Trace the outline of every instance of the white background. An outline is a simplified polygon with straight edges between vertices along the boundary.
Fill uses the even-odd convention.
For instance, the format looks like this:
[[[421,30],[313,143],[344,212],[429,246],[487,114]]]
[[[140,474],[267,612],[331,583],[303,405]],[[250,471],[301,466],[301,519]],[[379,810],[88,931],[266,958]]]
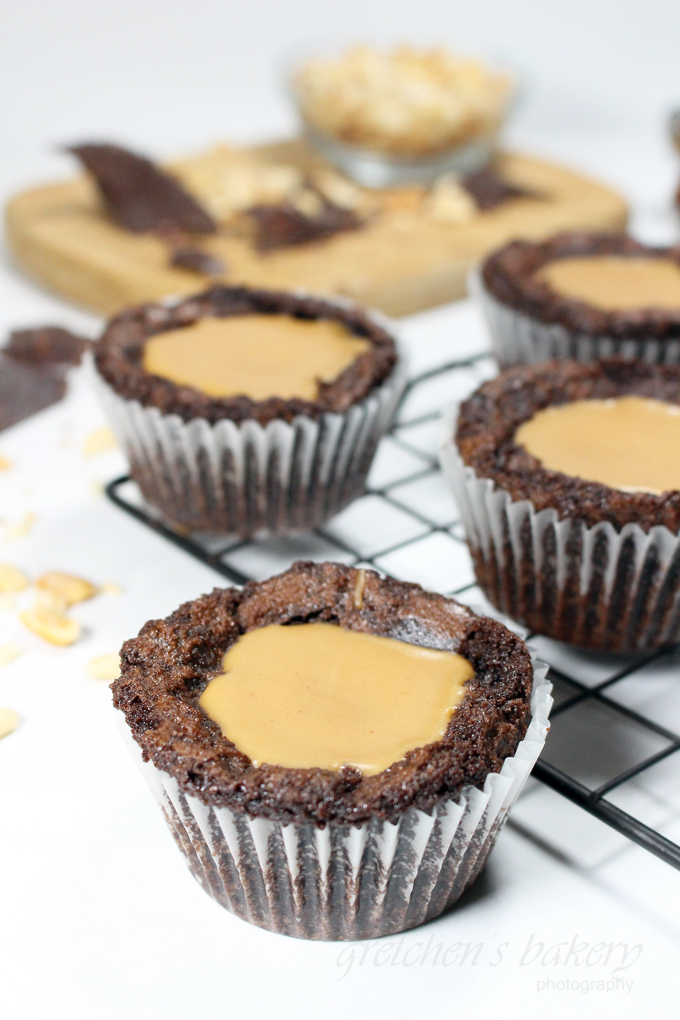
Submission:
[[[208,899],[191,880],[115,730],[106,685],[88,679],[82,665],[91,655],[114,650],[143,623],[218,583],[218,578],[108,506],[92,489],[92,480],[110,478],[122,466],[116,453],[84,461],[79,444],[101,420],[81,379],[68,402],[1,436],[0,449],[17,467],[0,480],[3,524],[33,509],[38,519],[31,535],[0,552],[33,574],[55,567],[123,585],[122,597],[104,596],[80,608],[87,636],[70,651],[50,649],[18,630],[12,614],[0,613],[0,638],[21,643],[26,654],[0,673],[0,701],[21,711],[23,726],[0,745],[0,1015],[15,1018],[190,1020],[207,1017],[383,1017],[553,1016],[677,1016],[680,879],[671,869],[621,840],[552,794],[543,798],[549,847],[506,829],[482,880],[456,911],[403,939],[383,940],[364,953],[331,944],[309,944],[271,935],[232,918]],[[290,132],[295,122],[281,89],[280,70],[290,49],[314,39],[432,42],[492,56],[514,67],[523,81],[522,97],[507,135],[508,143],[591,172],[621,189],[633,203],[633,229],[644,239],[666,243],[678,237],[670,202],[680,167],[665,135],[668,109],[680,101],[680,4],[667,0],[446,0],[365,0],[264,2],[149,0],[3,0],[0,10],[0,189],[3,198],[17,188],[73,172],[59,145],[86,140],[120,140],[154,156],[172,156],[221,139],[253,140]],[[541,980],[612,980],[612,968],[554,965],[557,950],[532,963],[522,956],[531,935],[546,946],[573,941],[642,944],[642,955],[621,977],[634,983],[630,991],[538,991]],[[10,328],[53,321],[95,330],[97,321],[39,292],[6,265],[0,270],[0,326]],[[458,349],[482,341],[475,312],[462,304],[406,323],[412,343]],[[432,938],[446,949],[458,942],[483,943],[477,962],[405,965],[397,953]]]

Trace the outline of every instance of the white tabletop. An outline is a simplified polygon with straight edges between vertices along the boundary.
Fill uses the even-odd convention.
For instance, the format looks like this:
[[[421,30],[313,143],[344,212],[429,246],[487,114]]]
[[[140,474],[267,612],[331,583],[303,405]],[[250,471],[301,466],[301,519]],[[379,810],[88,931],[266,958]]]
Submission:
[[[99,484],[125,469],[116,449],[86,458],[82,442],[104,422],[81,371],[76,371],[67,400],[0,435],[0,451],[14,466],[0,475],[0,562],[13,562],[32,577],[57,568],[122,588],[79,605],[73,612],[85,625],[82,640],[66,649],[49,646],[22,627],[15,609],[0,609],[0,644],[15,643],[23,654],[0,672],[0,703],[21,713],[21,726],[0,745],[0,1015],[12,1018],[195,1020],[206,1017],[437,1017],[482,1015],[630,1017],[673,1014],[679,934],[680,874],[537,783],[529,785],[482,876],[451,913],[412,933],[358,945],[308,943],[270,934],[230,916],[195,885],[117,731],[107,683],[89,678],[84,665],[93,656],[115,650],[148,619],[162,615],[224,580],[106,502]],[[233,2],[26,0],[5,10],[0,85],[9,116],[1,136],[0,185],[3,198],[18,187],[71,172],[69,160],[54,151],[60,143],[103,138],[133,144],[152,155],[171,155],[223,138],[252,139],[290,131],[293,121],[276,83],[275,64],[297,40],[321,37],[430,40],[497,55],[519,70],[526,89],[508,134],[509,143],[592,172],[623,190],[633,202],[633,228],[642,239],[667,243],[678,236],[670,201],[679,167],[664,134],[664,117],[680,94],[676,75],[680,9],[672,2],[581,0],[547,6],[536,0],[398,5],[377,0],[347,0],[333,8],[306,0]],[[486,339],[475,309],[462,302],[403,321],[400,327],[418,367],[485,349]],[[0,267],[0,328],[56,323],[96,333],[97,320],[43,293],[5,264]],[[654,694],[664,707],[667,726],[679,725],[677,659],[672,656],[628,685],[623,696],[634,706]],[[678,765],[669,758],[648,820],[680,840]],[[36,519],[23,538],[13,529],[29,512]]]

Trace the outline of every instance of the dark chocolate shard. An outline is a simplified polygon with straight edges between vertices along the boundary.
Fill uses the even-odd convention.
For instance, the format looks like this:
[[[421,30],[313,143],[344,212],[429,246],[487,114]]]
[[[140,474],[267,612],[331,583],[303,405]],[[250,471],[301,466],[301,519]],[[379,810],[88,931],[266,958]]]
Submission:
[[[13,358],[32,365],[41,365],[50,363],[74,365],[79,364],[89,341],[60,327],[48,326],[45,327],[16,331],[11,334],[5,352]]]
[[[214,233],[217,228],[215,221],[176,179],[159,169],[149,160],[120,147],[107,144],[83,144],[70,147],[69,151],[75,154],[94,177],[111,216],[125,228],[136,233],[172,228],[195,233]]]
[[[503,178],[501,174],[492,166],[488,166],[462,178],[460,182],[462,186],[472,197],[480,210],[488,210],[496,207],[511,199],[528,197],[537,198],[542,197],[538,193],[511,183]]]
[[[49,326],[16,331],[11,334],[7,345],[0,353],[0,431],[50,406],[63,398],[66,391],[66,374],[69,368],[79,363],[90,341],[60,327]]]
[[[30,364],[9,355],[3,351],[0,354],[0,431],[48,407],[62,399],[66,391],[65,373],[67,365],[48,363]]]
[[[172,253],[169,261],[171,266],[189,270],[210,277],[222,277],[226,271],[226,265],[214,255],[197,248],[187,246],[183,246],[175,249]]]
[[[325,202],[319,213],[313,217],[305,216],[291,204],[285,203],[280,205],[257,205],[249,209],[248,213],[255,225],[255,246],[260,251],[268,251],[307,243],[327,238],[339,232],[357,229],[362,226],[362,222],[353,212]]]

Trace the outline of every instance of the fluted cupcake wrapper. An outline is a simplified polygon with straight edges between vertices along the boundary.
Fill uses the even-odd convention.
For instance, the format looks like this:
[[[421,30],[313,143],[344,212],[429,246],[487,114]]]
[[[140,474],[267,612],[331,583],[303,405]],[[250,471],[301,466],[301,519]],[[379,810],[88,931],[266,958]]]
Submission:
[[[327,824],[323,827],[311,822],[280,823],[226,808],[211,807],[182,791],[174,779],[143,759],[127,728],[121,723],[122,733],[164,815],[177,844],[197,881],[210,896],[238,917],[268,930],[296,937],[320,940],[358,940],[391,934],[414,927],[444,912],[478,875],[546,740],[552,685],[546,680],[547,666],[532,657],[534,669],[530,725],[515,754],[505,760],[501,772],[489,774],[482,790],[466,786],[457,800],[443,800],[429,813],[411,808],[394,823],[376,818],[357,825]]]
[[[594,336],[569,330],[561,324],[547,324],[532,318],[497,299],[485,286],[480,271],[476,268],[468,278],[468,290],[480,307],[489,330],[494,355],[502,368],[520,364],[531,364],[554,359],[572,359],[581,362],[591,362],[601,358],[615,356],[655,363],[680,364],[680,339],[661,339],[653,337],[638,339],[623,339],[604,335]]]
[[[290,423],[276,419],[264,426],[252,419],[239,424],[227,418],[213,424],[202,418],[186,422],[180,417],[120,396],[95,372],[96,385],[104,410],[130,462],[130,470],[146,501],[172,523],[192,530],[246,537],[293,533],[318,527],[360,495],[378,443],[390,425],[407,378],[401,361],[387,379],[363,400],[342,413],[324,413],[319,420],[300,415]]]
[[[680,536],[661,525],[647,531],[632,522],[618,531],[609,521],[589,526],[579,518],[560,518],[554,508],[537,511],[529,500],[515,501],[490,479],[481,478],[462,461],[455,444],[453,412],[445,418],[446,433],[441,449],[442,467],[452,486],[474,563],[478,583],[492,605],[531,630],[577,646],[612,652],[628,652],[654,649],[680,640]]]

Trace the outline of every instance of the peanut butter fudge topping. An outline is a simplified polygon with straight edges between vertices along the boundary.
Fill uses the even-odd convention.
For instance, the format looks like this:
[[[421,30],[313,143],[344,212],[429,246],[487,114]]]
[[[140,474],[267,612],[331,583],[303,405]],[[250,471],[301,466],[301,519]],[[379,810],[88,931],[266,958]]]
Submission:
[[[333,624],[320,622],[297,626],[268,625],[246,633],[228,650],[223,659],[224,673],[211,680],[200,698],[200,705],[219,725],[225,736],[257,766],[264,763],[292,768],[319,768],[337,771],[347,764],[359,768],[364,775],[375,775],[401,759],[407,751],[441,740],[474,672],[468,660],[453,652],[420,647],[387,637],[347,630]]]
[[[556,293],[585,303],[605,311],[652,308],[680,310],[680,266],[669,259],[637,257],[605,256],[582,256],[552,260],[535,274],[537,280],[547,284]]]
[[[542,409],[517,429],[515,440],[540,461],[544,468],[630,492],[646,492],[656,494],[680,489],[680,406],[654,399],[630,395],[611,399],[587,399]]]
[[[329,382],[336,378],[370,347],[369,342],[350,333],[341,322],[328,319],[303,320],[283,314],[262,315],[247,314],[237,316],[204,318],[189,326],[157,334],[146,342],[143,359],[146,371],[181,385],[188,385],[212,397],[244,395],[254,400],[265,400],[270,397],[316,399],[319,392],[319,381]]]

